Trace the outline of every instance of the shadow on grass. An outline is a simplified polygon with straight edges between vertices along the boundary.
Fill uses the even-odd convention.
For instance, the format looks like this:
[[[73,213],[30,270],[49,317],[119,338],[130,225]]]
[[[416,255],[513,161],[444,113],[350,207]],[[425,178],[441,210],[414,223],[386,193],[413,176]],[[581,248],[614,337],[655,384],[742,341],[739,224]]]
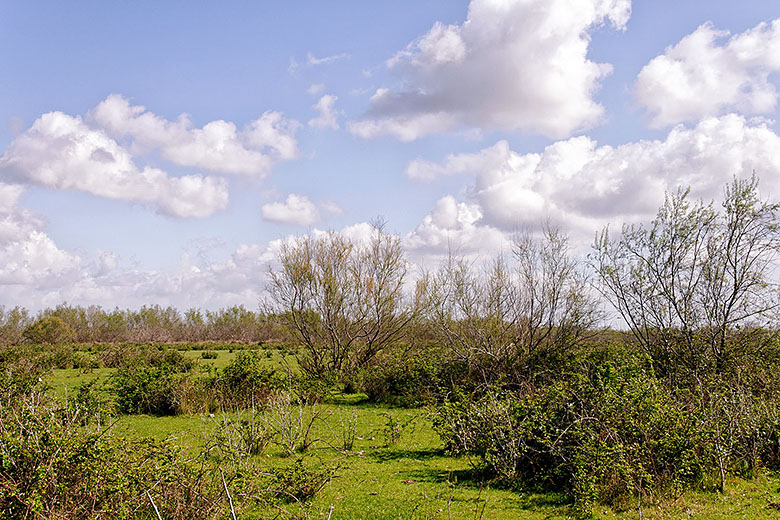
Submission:
[[[453,470],[445,472],[439,470],[419,469],[404,472],[409,478],[418,481],[467,488],[475,490],[482,490],[489,488],[513,492],[513,501],[520,509],[537,511],[550,508],[557,509],[572,505],[572,499],[563,493],[551,491],[525,491],[505,485],[491,477],[482,470],[476,469]]]
[[[379,462],[385,462],[404,459],[429,460],[436,457],[446,457],[446,451],[442,448],[438,448],[436,449],[404,450],[385,450],[370,454],[370,457]]]

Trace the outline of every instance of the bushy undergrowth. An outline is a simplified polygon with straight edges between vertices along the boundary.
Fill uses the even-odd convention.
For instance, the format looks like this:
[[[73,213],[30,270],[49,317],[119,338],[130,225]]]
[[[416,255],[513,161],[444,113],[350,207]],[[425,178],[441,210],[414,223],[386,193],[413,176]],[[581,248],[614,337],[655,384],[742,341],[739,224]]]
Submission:
[[[274,421],[251,410],[233,419],[226,414],[216,428],[207,428],[206,451],[194,457],[185,457],[175,443],[145,439],[130,440],[113,436],[100,417],[108,403],[93,383],[84,384],[67,400],[54,399],[37,371],[23,359],[1,364],[0,393],[0,518],[87,519],[218,519],[256,506],[269,507],[284,517],[298,517],[283,506],[292,501],[304,516],[303,502],[314,496],[333,476],[334,466],[304,464],[300,457],[287,469],[265,467],[259,456],[271,441],[280,435]],[[148,383],[154,370],[171,370],[171,365],[145,366],[133,374]],[[299,408],[288,401],[286,407],[273,411],[275,415],[295,416]],[[303,430],[297,430],[296,442],[306,443]],[[155,395],[149,385],[138,385],[135,390],[144,389]]]
[[[509,391],[499,388],[479,394],[465,394],[437,408],[435,426],[451,453],[476,456],[476,471],[511,488],[563,491],[572,497],[578,510],[587,514],[597,502],[620,506],[635,498],[675,495],[690,487],[722,489],[726,475],[736,473],[748,476],[758,467],[777,467],[779,425],[776,401],[757,398],[728,385],[680,389],[671,388],[653,374],[648,364],[616,349],[608,359],[586,360],[581,365],[574,365],[555,382],[525,392]]]
[[[386,403],[398,406],[411,407],[426,405],[440,400],[448,385],[447,372],[450,366],[431,356],[417,354],[407,357],[401,355],[391,356],[386,356],[370,367],[360,372],[354,385],[355,389],[365,393],[372,402]]]
[[[172,444],[147,440],[127,442],[108,435],[106,430],[81,420],[83,409],[65,406],[48,398],[40,384],[30,384],[25,378],[8,385],[8,377],[2,393],[4,402],[0,409],[0,518],[58,518],[81,519],[118,518],[153,518],[155,505],[165,518],[214,518],[221,507],[219,489],[199,466],[188,463]]]

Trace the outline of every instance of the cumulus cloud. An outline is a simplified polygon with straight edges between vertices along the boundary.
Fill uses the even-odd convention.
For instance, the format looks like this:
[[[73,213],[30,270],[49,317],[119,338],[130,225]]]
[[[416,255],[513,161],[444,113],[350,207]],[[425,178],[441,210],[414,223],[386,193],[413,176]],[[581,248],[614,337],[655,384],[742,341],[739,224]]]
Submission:
[[[735,175],[745,176],[756,170],[761,179],[762,192],[780,193],[780,139],[764,122],[747,120],[741,116],[733,114],[704,120],[692,128],[677,126],[664,139],[634,142],[615,147],[601,146],[588,137],[577,137],[553,143],[540,153],[518,154],[504,140],[478,153],[450,155],[439,164],[418,160],[408,165],[407,174],[416,179],[430,179],[453,174],[475,174],[475,184],[469,191],[473,204],[472,215],[481,214],[472,224],[510,231],[523,226],[533,227],[550,218],[584,241],[592,240],[594,232],[609,223],[645,221],[652,216],[663,199],[664,193],[680,186],[691,186],[691,196],[707,200],[720,198],[724,186]],[[448,201],[426,218],[425,225],[442,230],[453,223],[453,201]]]
[[[482,210],[478,204],[458,202],[453,196],[445,196],[437,201],[433,209],[414,230],[404,237],[404,244],[419,265],[438,261],[442,256],[452,252],[469,255],[473,254],[499,251],[506,246],[505,233],[491,226],[482,224]]]
[[[397,89],[380,88],[371,97],[369,110],[363,119],[350,124],[350,131],[366,139],[387,133],[407,142],[430,133],[446,132],[465,128],[518,130],[560,138],[597,123],[602,118],[603,108],[592,99],[601,79],[611,72],[611,65],[595,63],[587,58],[591,29],[607,24],[623,30],[631,12],[630,0],[472,0],[469,6],[467,20],[461,25],[445,25],[437,22],[426,34],[410,44],[388,61],[388,67],[400,73],[404,86]]]
[[[196,167],[215,172],[245,175],[260,178],[265,177],[278,162],[294,159],[299,155],[295,134],[300,125],[297,121],[286,119],[278,112],[269,111],[239,130],[234,123],[221,120],[212,121],[200,128],[195,128],[186,114],[180,115],[176,121],[170,121],[149,111],[143,106],[130,104],[128,100],[120,95],[112,94],[91,111],[88,119],[115,138],[130,138],[131,144],[130,149],[135,155],[157,150],[166,159],[178,165]]]
[[[141,169],[136,165],[130,152],[102,131],[91,128],[80,119],[60,112],[43,114],[27,131],[16,137],[0,157],[0,172],[6,180],[18,183],[30,183],[57,190],[78,190],[104,197],[144,203],[153,206],[161,213],[177,217],[203,217],[225,208],[229,199],[225,180],[197,175],[170,177],[162,170],[147,166]]]
[[[291,193],[287,197],[284,202],[279,202],[269,203],[262,206],[262,215],[265,220],[275,222],[305,226],[311,225],[319,220],[319,212],[316,206],[307,197]]]
[[[652,126],[661,127],[687,121],[696,121],[704,117],[716,115],[735,110],[745,114],[760,114],[775,111],[778,95],[776,87],[770,80],[769,75],[780,70],[780,18],[768,23],[762,23],[725,41],[730,32],[717,30],[709,23],[702,25],[675,45],[668,47],[663,54],[656,57],[643,68],[636,81],[635,92],[639,102],[649,111]]]
[[[267,245],[255,244],[241,244],[223,261],[211,262],[183,254],[177,266],[163,270],[150,270],[126,264],[115,253],[100,250],[93,255],[77,254],[61,249],[46,233],[44,220],[17,206],[23,187],[0,183],[0,305],[14,305],[23,304],[34,311],[67,301],[74,304],[137,307],[150,304],[173,305],[182,310],[193,306],[211,308],[240,304],[255,307],[262,291],[268,264],[275,258],[279,245],[278,241]]]
[[[313,107],[319,114],[316,118],[311,119],[308,123],[309,126],[314,128],[321,129],[327,128],[334,129],[338,129],[339,125],[338,121],[339,113],[335,108],[335,103],[338,99],[338,96],[327,94],[321,97]]]
[[[80,260],[78,256],[59,249],[43,231],[44,223],[41,219],[17,206],[18,200],[24,189],[19,186],[0,183],[0,286],[10,285],[17,286],[35,284],[48,291],[51,287],[70,283],[79,276]]]

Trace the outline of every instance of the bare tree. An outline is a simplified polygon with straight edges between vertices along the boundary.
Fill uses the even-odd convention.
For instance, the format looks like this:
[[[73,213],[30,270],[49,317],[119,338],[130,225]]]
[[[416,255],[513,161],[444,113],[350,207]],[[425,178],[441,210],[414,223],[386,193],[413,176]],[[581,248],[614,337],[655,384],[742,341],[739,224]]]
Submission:
[[[658,369],[669,374],[681,365],[696,377],[712,369],[720,371],[734,355],[738,337],[745,338],[745,328],[755,331],[768,326],[778,306],[775,284],[770,282],[770,274],[779,244],[777,213],[780,206],[759,200],[757,190],[757,180],[754,175],[750,180],[734,180],[726,189],[722,212],[716,212],[712,204],[688,201],[688,190],[680,190],[667,198],[648,229],[643,226],[624,226],[620,238],[611,238],[605,228],[597,238],[591,260],[600,280],[601,292],[626,322],[641,348],[650,355]]]
[[[521,380],[530,377],[543,366],[549,369],[555,367],[554,358],[569,354],[587,330],[591,330],[599,318],[598,307],[590,296],[585,278],[570,254],[566,235],[548,225],[544,229],[542,239],[537,239],[526,233],[514,236],[511,260],[498,256],[481,269],[463,259],[452,256],[436,273],[428,276],[427,305],[429,318],[444,343],[488,384],[505,377]]]
[[[399,237],[384,233],[383,225],[379,223],[374,226],[373,235],[367,244],[353,241],[338,233],[331,232],[321,236],[302,236],[283,245],[278,256],[279,267],[270,271],[268,289],[273,312],[278,313],[303,345],[305,353],[299,360],[301,367],[308,372],[319,374],[330,372],[345,375],[365,366],[383,349],[400,340],[416,312],[414,302],[405,297],[404,288],[408,267]]]

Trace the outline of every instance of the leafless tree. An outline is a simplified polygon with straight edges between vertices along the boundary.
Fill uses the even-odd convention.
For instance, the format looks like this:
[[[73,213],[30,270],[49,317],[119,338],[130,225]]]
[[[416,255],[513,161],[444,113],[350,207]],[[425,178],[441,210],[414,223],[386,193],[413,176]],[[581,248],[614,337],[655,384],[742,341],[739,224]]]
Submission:
[[[567,355],[582,337],[599,319],[598,307],[590,296],[586,280],[570,254],[567,237],[560,231],[547,225],[541,238],[534,238],[528,232],[514,236],[511,259],[499,255],[482,269],[465,259],[452,256],[437,272],[427,277],[427,306],[429,319],[446,345],[488,384],[506,377],[522,380],[534,375],[535,370],[554,368],[553,358]]]
[[[780,205],[759,200],[756,179],[754,175],[750,180],[735,180],[726,187],[722,212],[716,211],[712,204],[688,201],[689,190],[680,190],[667,198],[649,228],[642,226],[624,226],[620,238],[611,238],[606,228],[597,238],[591,260],[600,280],[600,290],[625,321],[641,347],[653,360],[657,368],[668,374],[681,365],[697,378],[711,370],[721,371],[737,353],[740,343],[749,335],[746,330],[764,332],[769,328],[778,305],[776,284],[771,281],[771,272],[780,242],[777,215]]]
[[[385,233],[382,224],[378,222],[368,243],[360,243],[335,232],[317,236],[308,235],[296,238],[282,246],[278,259],[279,267],[270,270],[268,289],[272,312],[277,313],[295,334],[306,352],[299,359],[301,367],[308,372],[319,374],[331,372],[345,376],[366,365],[383,349],[399,341],[416,312],[415,302],[405,296],[404,289],[408,266],[399,237]]]

